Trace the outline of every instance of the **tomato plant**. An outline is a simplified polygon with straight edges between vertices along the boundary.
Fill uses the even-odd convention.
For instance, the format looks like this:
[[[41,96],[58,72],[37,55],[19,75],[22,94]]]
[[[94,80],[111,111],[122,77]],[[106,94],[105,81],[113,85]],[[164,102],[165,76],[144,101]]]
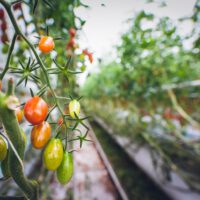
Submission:
[[[70,0],[66,2],[62,1],[58,2],[37,1],[27,0],[28,2],[0,0],[1,7],[0,10],[1,37],[2,53],[7,54],[4,68],[0,72],[0,87],[3,81],[8,81],[8,87],[4,85],[0,92],[0,133],[8,142],[8,146],[7,155],[1,164],[1,168],[4,176],[2,180],[12,177],[15,182],[24,193],[25,198],[32,200],[36,200],[40,199],[38,192],[40,185],[37,181],[28,179],[24,173],[24,165],[23,163],[27,140],[26,135],[22,129],[22,126],[27,128],[25,123],[19,125],[23,117],[23,110],[25,118],[33,127],[31,133],[31,142],[34,148],[39,149],[45,147],[44,151],[38,152],[42,154],[45,167],[50,170],[56,170],[62,162],[64,153],[70,151],[70,145],[73,145],[73,141],[80,140],[81,145],[85,141],[88,132],[88,128],[84,123],[85,118],[81,118],[79,102],[74,104],[70,103],[70,99],[79,99],[77,92],[76,74],[81,73],[79,66],[84,65],[86,68],[85,61],[75,49],[80,48],[76,39],[81,29],[85,22],[80,17],[76,16],[74,10],[79,7],[88,7],[79,1]],[[74,129],[80,131],[80,137],[76,137],[69,140],[68,135],[73,136]],[[84,125],[86,133],[82,137],[83,133],[77,127],[80,124]],[[70,104],[72,118],[65,110],[65,106]],[[63,120],[57,124],[57,117],[53,116],[54,112]],[[39,43],[35,44],[32,37],[39,38]],[[20,95],[21,104],[17,101],[16,92]],[[33,96],[25,102],[26,96]],[[12,74],[12,78],[8,78],[8,74]],[[68,42],[70,48],[66,50]],[[8,29],[12,26],[12,32]],[[56,49],[54,42],[56,40]],[[30,93],[26,91],[29,89]]]

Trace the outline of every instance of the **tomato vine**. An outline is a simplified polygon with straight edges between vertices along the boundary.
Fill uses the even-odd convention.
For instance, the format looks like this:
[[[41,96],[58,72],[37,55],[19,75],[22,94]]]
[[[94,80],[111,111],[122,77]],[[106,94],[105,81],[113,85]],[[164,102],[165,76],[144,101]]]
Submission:
[[[75,78],[70,77],[82,72],[76,70],[74,60],[81,55],[75,55],[75,50],[78,46],[75,42],[77,31],[74,22],[69,29],[69,40],[64,51],[58,49],[57,54],[65,55],[67,62],[63,68],[64,59],[60,60],[53,59],[49,60],[48,54],[55,50],[57,45],[56,40],[64,39],[61,37],[50,37],[49,32],[48,25],[46,25],[46,34],[39,34],[39,42],[38,47],[40,51],[39,54],[34,44],[29,40],[27,26],[24,34],[20,26],[16,19],[12,9],[16,10],[20,10],[26,26],[30,23],[24,19],[22,2],[18,1],[11,3],[5,0],[0,0],[0,3],[6,11],[14,29],[14,34],[7,54],[7,58],[5,66],[0,76],[0,82],[2,83],[8,73],[16,74],[19,78],[16,87],[24,83],[26,87],[29,80],[33,80],[39,89],[35,94],[31,88],[30,91],[32,98],[26,102],[20,104],[18,99],[14,93],[15,86],[13,79],[9,79],[8,84],[7,92],[0,91],[0,121],[2,124],[1,136],[8,142],[8,152],[2,158],[3,161],[1,165],[4,176],[3,180],[7,178],[12,177],[22,190],[27,199],[35,200],[39,198],[39,183],[36,181],[28,180],[24,174],[24,169],[23,160],[26,141],[26,137],[19,124],[23,117],[23,112],[20,108],[24,108],[24,115],[27,121],[33,125],[31,136],[31,141],[34,148],[39,149],[45,148],[43,155],[45,167],[50,170],[59,170],[57,174],[59,181],[63,184],[69,182],[72,176],[73,171],[72,164],[72,148],[71,150],[69,144],[76,140],[80,140],[80,148],[85,140],[87,141],[88,128],[84,121],[87,117],[82,118],[79,114],[80,112],[80,98],[75,98],[77,92],[71,91],[73,93],[68,97],[64,96],[66,91],[57,92],[51,81],[51,74],[58,78],[65,78],[62,84],[72,82],[72,86],[75,90]],[[16,67],[11,67],[14,62],[14,57],[18,57],[18,52],[14,51],[16,42],[26,45],[25,49],[30,53],[30,57],[26,63],[26,57],[22,54],[22,60],[17,59],[20,65]],[[55,108],[58,112],[62,123],[47,122]],[[30,7],[35,14],[45,8],[37,1],[31,1]],[[47,4],[50,10],[59,5],[59,3],[52,4],[47,1],[41,2]],[[73,132],[77,131],[80,135],[70,139],[68,135],[69,131]],[[61,175],[66,171],[66,163],[71,173],[62,179]],[[33,15],[33,20],[35,24],[35,30],[39,30],[37,17]],[[80,123],[86,129],[84,134],[77,128]],[[1,7],[0,12],[0,18],[4,17],[4,11]],[[73,62],[73,70],[69,69],[70,62]],[[52,129],[55,133],[51,135],[51,126],[57,126]],[[1,141],[2,147],[5,152],[5,143]],[[79,18],[82,26],[84,22]],[[42,58],[47,57],[47,62]],[[74,12],[71,18],[75,18]],[[66,36],[66,30],[62,35]],[[47,102],[49,96],[52,98]],[[86,6],[77,1],[81,5]],[[48,11],[45,12],[48,16]],[[53,65],[56,67],[49,67]],[[68,111],[64,109],[68,108]]]

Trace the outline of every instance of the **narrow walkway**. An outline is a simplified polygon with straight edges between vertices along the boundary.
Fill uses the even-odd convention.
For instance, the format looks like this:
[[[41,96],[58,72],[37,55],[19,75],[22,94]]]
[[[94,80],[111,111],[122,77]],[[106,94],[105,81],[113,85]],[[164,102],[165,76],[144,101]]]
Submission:
[[[75,168],[74,179],[74,200],[115,200],[120,199],[119,196],[118,192],[114,184],[111,179],[104,163],[100,156],[94,143],[88,142],[83,144],[83,146],[79,152],[75,152],[74,155],[74,164]],[[78,143],[74,145],[77,149],[79,144]],[[92,139],[89,133],[88,139]]]

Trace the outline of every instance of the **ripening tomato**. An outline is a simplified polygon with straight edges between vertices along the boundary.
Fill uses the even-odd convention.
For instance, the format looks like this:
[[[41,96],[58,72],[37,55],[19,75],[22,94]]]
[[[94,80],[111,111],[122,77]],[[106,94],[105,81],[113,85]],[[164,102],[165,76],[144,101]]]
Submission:
[[[80,104],[77,100],[73,99],[75,100],[70,101],[69,106],[69,113],[72,118],[75,118],[75,112],[78,117],[80,113]]]
[[[16,116],[19,123],[22,122],[23,118],[24,115],[23,110],[22,110],[18,107],[15,111]]]
[[[70,28],[69,31],[69,33],[71,37],[75,37],[76,33],[76,29],[72,28]]]
[[[58,124],[60,127],[63,123],[63,118],[61,117],[60,116],[58,120]]]
[[[3,19],[4,17],[4,11],[1,7],[0,9],[0,19]]]
[[[73,158],[72,153],[65,152],[63,156],[63,159],[61,164],[57,170],[57,177],[58,181],[62,184],[67,184],[71,179],[72,178],[74,169],[73,164]]]
[[[6,158],[7,152],[7,145],[5,141],[1,135],[0,137],[0,161],[2,161]]]
[[[49,36],[42,36],[40,39],[39,44],[39,48],[41,52],[45,53],[49,53],[54,49],[55,45],[53,38]]]
[[[2,91],[2,81],[0,79],[0,91]]]
[[[45,149],[44,152],[43,156],[44,160],[45,167],[49,170],[56,170],[60,165],[62,161],[63,157],[63,148],[62,141],[59,139],[54,138],[50,140]]]
[[[31,142],[34,148],[35,147],[36,149],[40,149],[44,147],[47,143],[51,136],[51,127],[49,123],[45,121],[40,124],[35,126],[34,126],[31,132]]]
[[[25,117],[31,124],[36,125],[37,125],[44,121],[47,115],[48,111],[48,106],[46,102],[41,98],[38,96],[34,96],[33,98],[29,99],[26,103],[24,107],[24,113]]]
[[[85,55],[89,55],[87,54],[89,53],[87,49],[85,49],[81,52]]]
[[[92,53],[88,53],[88,56],[90,63],[93,63],[93,57]]]
[[[75,47],[75,40],[72,38],[68,41],[67,46],[67,47],[65,48],[70,49]]]

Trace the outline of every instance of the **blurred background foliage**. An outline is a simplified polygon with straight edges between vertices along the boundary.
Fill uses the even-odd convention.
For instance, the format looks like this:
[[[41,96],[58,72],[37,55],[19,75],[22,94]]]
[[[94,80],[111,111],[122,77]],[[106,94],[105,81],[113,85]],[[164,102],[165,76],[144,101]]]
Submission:
[[[200,10],[200,1],[197,0],[192,15],[184,17],[176,23],[168,17],[158,17],[152,13],[148,13],[144,11],[139,12],[131,19],[126,22],[130,24],[130,29],[122,35],[120,44],[116,47],[118,54],[118,59],[108,64],[104,63],[99,63],[99,72],[89,74],[85,84],[81,89],[81,94],[86,96],[84,103],[86,111],[94,114],[94,117],[99,117],[115,131],[116,135],[124,136],[134,143],[147,144],[152,148],[152,155],[160,156],[164,160],[163,171],[169,179],[169,170],[175,171],[184,178],[191,187],[200,190],[199,180],[200,152],[199,121],[200,123],[199,108],[199,81],[200,76],[199,43],[200,39],[199,32]],[[193,22],[193,29],[187,34],[180,34],[179,25],[187,20]],[[190,46],[184,45],[189,42]]]

